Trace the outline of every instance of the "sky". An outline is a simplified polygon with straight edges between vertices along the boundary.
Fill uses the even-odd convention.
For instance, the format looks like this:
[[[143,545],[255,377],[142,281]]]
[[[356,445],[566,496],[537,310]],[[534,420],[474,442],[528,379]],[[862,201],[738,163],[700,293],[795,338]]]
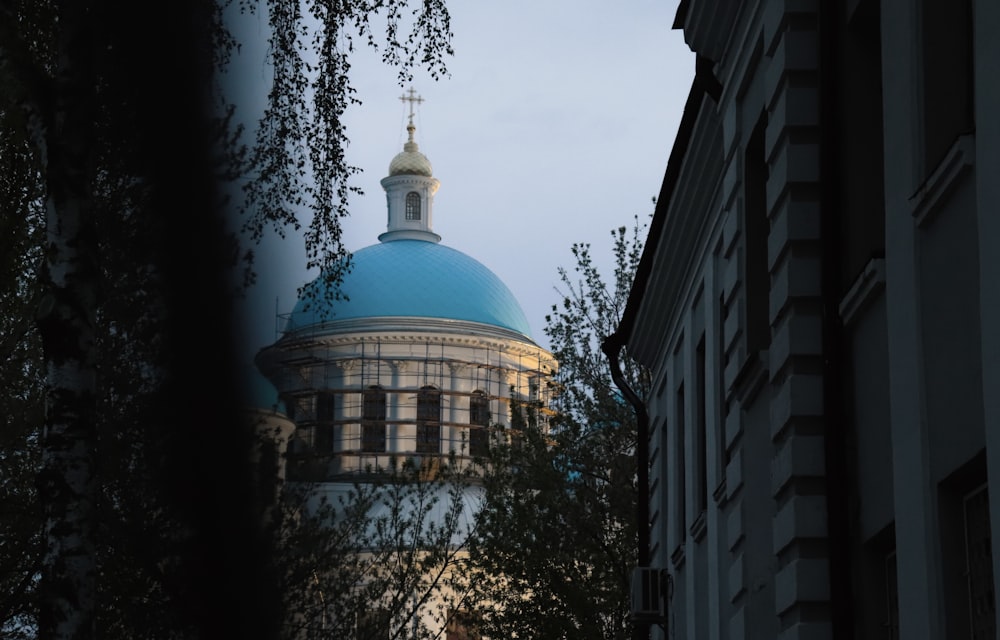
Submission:
[[[590,243],[596,264],[611,277],[611,230],[651,215],[694,71],[694,58],[680,31],[671,29],[678,0],[506,0],[499,2],[451,0],[454,55],[446,59],[450,75],[436,81],[418,70],[412,82],[400,86],[396,70],[383,64],[376,53],[362,49],[352,61],[351,81],[361,102],[347,113],[348,162],[363,171],[353,181],[365,194],[351,198],[350,215],[343,223],[346,248],[353,251],[375,243],[386,227],[385,195],[378,181],[387,175],[389,162],[403,147],[409,104],[399,99],[411,86],[423,100],[415,109],[416,140],[441,184],[434,201],[433,227],[444,243],[477,259],[500,277],[522,304],[535,342],[546,348],[545,315],[560,301],[558,268],[573,269],[572,244]],[[251,354],[276,340],[276,313],[290,313],[298,287],[318,275],[307,271],[300,238],[282,240],[268,238],[258,251],[259,280],[244,303],[244,312],[255,319],[247,348]],[[265,57],[266,17],[246,16],[237,26],[245,43],[237,60],[246,93],[239,116],[251,118],[255,105],[262,105],[271,79]]]

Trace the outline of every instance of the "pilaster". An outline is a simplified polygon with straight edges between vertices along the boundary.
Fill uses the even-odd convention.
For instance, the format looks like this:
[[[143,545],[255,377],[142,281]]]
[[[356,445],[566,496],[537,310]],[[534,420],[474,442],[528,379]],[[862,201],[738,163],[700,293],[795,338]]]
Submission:
[[[765,48],[772,53],[765,76],[764,99],[768,115],[764,146],[768,169],[766,200],[768,220],[769,323],[772,331],[767,365],[771,394],[769,421],[774,456],[771,467],[771,493],[776,509],[773,521],[772,546],[776,565],[774,610],[782,638],[823,638],[831,635],[828,539],[823,428],[838,428],[823,424],[822,270],[820,258],[819,36],[816,3],[772,2],[765,18]]]

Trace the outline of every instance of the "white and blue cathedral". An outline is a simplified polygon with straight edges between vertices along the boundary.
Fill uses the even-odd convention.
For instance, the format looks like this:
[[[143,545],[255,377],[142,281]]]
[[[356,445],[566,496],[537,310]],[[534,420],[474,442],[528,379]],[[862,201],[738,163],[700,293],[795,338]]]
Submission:
[[[337,481],[370,469],[384,468],[389,456],[412,456],[431,461],[442,456],[475,457],[488,448],[487,426],[509,424],[510,400],[544,402],[557,364],[551,354],[532,340],[525,315],[511,291],[492,271],[470,256],[440,243],[441,237],[432,230],[434,196],[439,186],[427,157],[418,150],[411,114],[404,150],[391,160],[388,176],[380,181],[387,195],[388,225],[376,243],[351,253],[351,268],[342,281],[340,297],[329,291],[322,276],[307,286],[289,315],[278,341],[258,352],[255,364],[277,390],[286,414],[295,427],[289,446],[290,459],[307,458],[320,465],[321,480]]]
[[[546,406],[557,364],[551,353],[532,340],[526,318],[515,296],[492,271],[468,255],[443,244],[432,228],[434,196],[440,184],[414,139],[411,89],[411,110],[404,149],[390,161],[388,175],[380,181],[387,195],[388,225],[377,243],[352,252],[351,267],[340,285],[340,296],[329,290],[322,276],[307,285],[291,313],[284,317],[284,329],[279,338],[256,355],[256,367],[274,385],[281,400],[267,422],[279,435],[279,451],[287,461],[288,479],[313,481],[330,500],[403,458],[412,460],[423,469],[433,469],[446,458],[464,465],[486,452],[494,436],[510,425],[512,400]]]

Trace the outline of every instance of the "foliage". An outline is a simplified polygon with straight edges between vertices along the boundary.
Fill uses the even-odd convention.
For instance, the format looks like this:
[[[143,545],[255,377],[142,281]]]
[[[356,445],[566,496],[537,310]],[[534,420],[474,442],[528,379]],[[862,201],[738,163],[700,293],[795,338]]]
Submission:
[[[37,427],[43,422],[43,398],[44,370],[38,337],[33,320],[33,310],[38,300],[37,273],[42,261],[42,234],[44,230],[40,186],[30,154],[23,140],[0,139],[0,201],[10,204],[9,215],[0,215],[0,380],[4,381],[4,392],[0,394],[0,547],[0,635],[14,639],[22,637],[20,630],[26,630],[36,614],[36,603],[32,595],[36,585],[42,550],[41,515],[34,486],[34,471],[40,464]],[[5,121],[14,115],[9,112],[0,112],[0,119]]]
[[[410,0],[388,0],[374,3],[364,0],[341,2],[319,0],[291,3],[267,0],[266,7],[271,34],[269,60],[275,76],[245,170],[258,178],[246,183],[246,213],[242,229],[258,241],[270,227],[283,236],[285,227],[300,228],[298,209],[309,205],[312,215],[305,234],[308,268],[319,268],[330,284],[336,284],[349,263],[349,256],[341,241],[340,220],[348,214],[348,195],[361,192],[349,179],[360,170],[346,162],[347,133],[341,117],[351,104],[361,104],[350,82],[350,57],[358,41],[381,52],[384,62],[397,68],[400,85],[411,79],[414,66],[424,65],[435,80],[446,74],[445,57],[452,54],[450,17],[444,0],[423,0],[408,12]],[[242,11],[256,11],[257,0],[237,0]],[[337,290],[333,286],[303,292],[309,295]],[[383,37],[373,24],[382,23]]]
[[[608,362],[599,349],[602,339],[614,331],[623,311],[642,249],[644,229],[637,219],[631,233],[622,227],[613,232],[615,267],[613,278],[607,283],[593,261],[589,244],[573,244],[572,252],[577,264],[573,272],[560,270],[563,300],[547,318],[546,332],[559,365],[557,380],[561,395],[547,424],[526,406],[519,413],[518,434],[509,444],[492,448],[485,480],[485,500],[472,553],[478,597],[488,605],[483,624],[488,637],[617,639],[629,637],[628,608],[628,579],[636,557],[635,414],[612,382]],[[648,373],[636,363],[624,357],[627,379],[641,396],[648,385]]]
[[[379,473],[367,474],[360,482],[318,483],[291,482],[284,491],[278,508],[278,561],[284,625],[282,636],[299,640],[336,638],[428,640],[435,637],[452,611],[462,608],[466,593],[461,581],[467,561],[467,542],[472,531],[472,513],[478,501],[478,489],[472,484],[473,476],[452,461],[441,464],[430,475],[411,459],[406,459]]]
[[[62,637],[96,630],[103,637],[181,638],[225,624],[231,633],[267,614],[249,592],[266,574],[256,568],[267,552],[254,537],[247,490],[249,438],[239,433],[231,361],[233,339],[226,274],[242,259],[252,274],[252,244],[264,227],[297,227],[301,193],[314,195],[306,240],[312,265],[339,264],[344,252],[338,231],[351,172],[342,154],[348,139],[339,119],[354,95],[347,79],[351,27],[369,44],[380,19],[387,25],[386,59],[405,73],[419,63],[443,74],[442,55],[450,54],[448,14],[440,0],[418,3],[411,36],[402,36],[406,2],[310,2],[304,15],[287,3],[268,0],[276,80],[255,146],[245,150],[230,121],[231,109],[210,104],[211,85],[236,45],[222,22],[222,7],[209,0],[186,0],[154,13],[140,3],[9,0],[0,4],[0,374],[5,382],[0,401],[5,423],[0,434],[0,635]],[[224,234],[220,180],[251,175],[244,211],[250,246]],[[315,40],[300,38],[309,18],[321,18],[322,30]],[[313,48],[314,57],[304,63],[298,47]]]

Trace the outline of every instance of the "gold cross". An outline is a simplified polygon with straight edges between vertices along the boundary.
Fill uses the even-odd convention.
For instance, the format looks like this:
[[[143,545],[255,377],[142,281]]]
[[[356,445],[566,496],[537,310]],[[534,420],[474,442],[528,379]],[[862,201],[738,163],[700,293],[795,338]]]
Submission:
[[[399,98],[402,101],[410,103],[409,108],[409,125],[412,126],[414,113],[414,103],[421,103],[425,100],[416,94],[415,90],[411,87],[408,91],[408,95],[404,95]]]

